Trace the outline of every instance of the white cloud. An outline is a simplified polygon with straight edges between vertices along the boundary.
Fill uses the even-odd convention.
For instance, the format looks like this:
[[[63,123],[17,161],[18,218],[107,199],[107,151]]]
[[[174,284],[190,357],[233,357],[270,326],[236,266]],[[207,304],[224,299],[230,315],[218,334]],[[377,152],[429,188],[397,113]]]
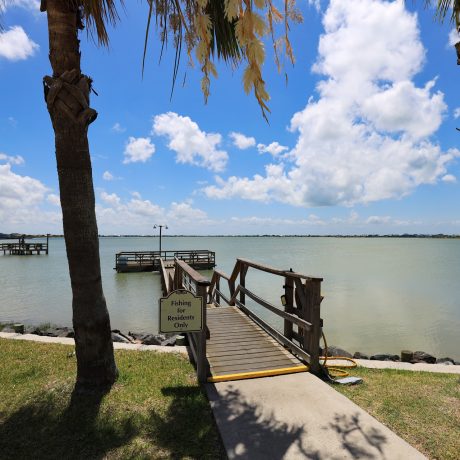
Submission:
[[[229,135],[233,142],[233,143],[237,148],[242,150],[245,149],[252,147],[256,145],[256,141],[254,137],[248,137],[243,134],[236,132],[231,132]]]
[[[272,155],[272,156],[276,156],[288,150],[288,147],[281,145],[277,142],[273,142],[268,145],[267,145],[260,143],[257,146],[259,153],[268,153]]]
[[[139,162],[145,162],[154,154],[155,150],[155,145],[151,143],[151,139],[149,137],[145,138],[140,137],[140,138],[130,137],[125,147],[124,155],[125,157],[123,161],[124,164]]]
[[[180,163],[197,165],[213,171],[221,171],[225,168],[228,158],[227,152],[217,149],[222,140],[222,136],[217,133],[207,133],[201,130],[198,125],[186,116],[181,116],[173,112],[169,112],[154,117],[152,133],[161,136],[165,136],[169,139],[168,148],[176,153],[176,162]]]
[[[21,176],[12,171],[10,164],[0,164],[0,221],[2,225],[3,231],[34,231],[43,232],[52,228],[57,230],[61,228],[61,216],[60,212],[45,212],[40,207],[44,202],[48,189],[43,183],[38,180],[28,176]]]
[[[233,176],[227,179],[217,178],[216,185],[205,187],[204,191],[207,196],[214,198],[240,197],[246,199],[265,201],[278,201],[297,206],[350,205],[405,196],[421,184],[435,183],[446,175],[448,163],[460,154],[456,148],[445,152],[429,138],[439,127],[446,108],[442,93],[433,91],[434,79],[419,89],[412,80],[424,64],[425,54],[420,38],[416,15],[405,11],[403,2],[386,2],[378,0],[331,0],[323,19],[325,33],[320,37],[319,54],[313,69],[324,76],[317,87],[318,99],[310,98],[305,108],[292,117],[290,130],[299,135],[295,147],[287,156],[292,163],[265,166],[265,174],[258,174],[251,178]]]
[[[317,12],[320,12],[321,10],[321,1],[319,0],[308,0],[308,4],[316,9]]]
[[[34,55],[39,50],[39,45],[32,41],[25,32],[21,26],[13,26],[8,31],[0,32],[0,57],[12,61],[24,60]]]
[[[100,195],[101,199],[106,203],[110,205],[115,206],[119,205],[121,200],[120,197],[116,194],[114,193],[110,194],[106,193],[108,192],[102,191]]]
[[[456,177],[455,176],[451,174],[446,174],[448,175],[443,176],[441,180],[444,182],[449,183],[456,183],[457,181]]]
[[[103,180],[107,181],[111,181],[115,179],[115,178],[112,173],[109,172],[111,171],[105,171],[102,176]]]
[[[207,214],[202,210],[192,207],[191,203],[183,202],[181,203],[173,202],[168,213],[168,218],[182,222],[198,221],[207,219]]]
[[[456,29],[452,29],[449,34],[448,41],[449,47],[451,46],[455,46],[456,43],[460,41],[460,36]]]
[[[366,219],[366,223],[376,225],[387,224],[391,222],[391,217],[389,216],[370,216],[370,217]]]
[[[458,107],[454,109],[454,111],[453,115],[455,119],[456,119],[460,117],[460,107]]]
[[[5,11],[10,8],[15,7],[19,7],[37,12],[39,12],[40,8],[40,1],[38,0],[3,0],[5,1],[0,1],[0,11]],[[3,5],[3,10],[2,8]]]
[[[152,233],[152,225],[156,222],[166,222],[171,230],[177,229],[177,233],[190,231],[191,232],[202,229],[203,223],[211,222],[203,210],[193,207],[190,200],[182,202],[172,202],[168,208],[164,208],[149,200],[144,198],[137,192],[132,192],[131,197],[127,199],[123,199],[115,193],[109,193],[102,191],[99,195],[100,200],[97,202],[96,207],[98,222],[101,232],[110,233],[116,232],[123,233]],[[188,224],[186,229],[183,226],[184,222]]]
[[[116,122],[112,127],[111,130],[114,132],[118,133],[122,133],[126,131],[126,127],[125,129],[120,123]]]
[[[15,156],[10,156],[0,152],[0,161],[4,161],[6,163],[10,164],[19,165],[24,163],[24,161],[23,157],[19,155]]]
[[[51,204],[55,206],[59,206],[61,205],[60,198],[58,195],[54,194],[48,194],[46,200]]]

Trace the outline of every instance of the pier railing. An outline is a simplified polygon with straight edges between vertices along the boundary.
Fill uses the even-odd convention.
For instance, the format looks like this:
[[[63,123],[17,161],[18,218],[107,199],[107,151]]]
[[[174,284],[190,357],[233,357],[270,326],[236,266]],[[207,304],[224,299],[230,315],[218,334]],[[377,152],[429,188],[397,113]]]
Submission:
[[[322,321],[320,317],[321,291],[322,278],[316,278],[294,272],[290,270],[286,271],[280,270],[244,259],[238,258],[233,270],[230,276],[219,270],[215,270],[208,290],[208,302],[220,307],[223,301],[228,305],[235,305],[255,321],[266,332],[296,355],[308,363],[313,373],[319,373],[319,346],[322,328]],[[281,297],[281,307],[272,304],[246,288],[246,275],[250,268],[284,278],[283,293]],[[284,320],[284,329],[283,333],[275,329],[246,305],[246,296],[256,303]],[[228,288],[229,296],[221,290],[221,284],[224,280]]]
[[[192,268],[185,262],[176,257],[174,265],[174,273],[173,284],[168,286],[171,290],[184,289],[189,290],[197,296],[201,297],[203,302],[203,330],[199,332],[188,333],[189,345],[193,358],[196,364],[198,380],[205,383],[209,372],[209,365],[206,356],[206,345],[207,333],[206,316],[207,294],[210,281],[205,277]],[[163,273],[167,274],[165,269]],[[164,281],[167,283],[170,281]]]
[[[8,254],[13,255],[31,255],[36,254],[40,255],[42,252],[48,254],[49,247],[48,243],[40,242],[41,243],[33,242],[23,242],[13,243],[9,242],[7,243],[0,243],[0,251],[2,251],[4,255]]]
[[[115,259],[115,268],[117,272],[134,271],[161,271],[160,259],[166,262],[174,262],[175,259],[183,260],[193,268],[201,268],[205,269],[215,267],[215,252],[207,250],[182,250],[174,251],[164,250],[162,251],[124,251],[116,254]]]

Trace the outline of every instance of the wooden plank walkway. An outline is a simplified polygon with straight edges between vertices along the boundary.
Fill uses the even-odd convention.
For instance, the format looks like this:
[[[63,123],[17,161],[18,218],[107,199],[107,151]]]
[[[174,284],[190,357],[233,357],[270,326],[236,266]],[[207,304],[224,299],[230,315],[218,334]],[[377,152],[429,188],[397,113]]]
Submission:
[[[236,307],[217,307],[207,308],[207,325],[211,334],[206,347],[206,356],[209,362],[210,372],[209,382],[217,382],[278,375],[308,371],[308,367],[289,352]]]

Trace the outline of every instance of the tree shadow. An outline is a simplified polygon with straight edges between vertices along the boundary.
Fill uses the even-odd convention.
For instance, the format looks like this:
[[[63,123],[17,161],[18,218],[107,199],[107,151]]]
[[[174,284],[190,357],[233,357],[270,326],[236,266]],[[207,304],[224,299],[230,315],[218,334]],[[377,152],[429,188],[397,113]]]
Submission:
[[[293,451],[298,458],[317,460],[323,459],[319,450],[307,448],[301,440],[306,434],[305,426],[290,424],[277,420],[272,412],[268,413],[256,404],[247,401],[238,390],[231,386],[227,390],[224,397],[219,396],[214,385],[208,385],[207,389],[214,413],[221,429],[225,446],[230,458],[249,459],[281,459],[285,457],[288,451],[294,447]],[[244,430],[244,439],[250,439],[250,442],[244,442],[241,435]]]
[[[34,395],[33,401],[24,405],[5,419],[0,426],[0,458],[29,459],[79,459],[102,458],[107,452],[128,442],[136,433],[136,428],[129,417],[121,421],[112,419],[106,414],[99,416],[99,409],[107,390],[103,390],[90,393],[73,392],[66,408],[66,403],[69,399],[69,389],[57,388],[52,391],[45,391]]]
[[[147,429],[149,438],[159,447],[169,452],[167,458],[174,459],[190,458],[195,459],[227,459],[226,455],[213,419],[211,408],[201,387],[183,386],[165,387],[161,389],[163,395],[172,399],[166,412],[151,410]]]
[[[365,427],[360,419],[360,414],[357,412],[351,415],[340,414],[336,414],[334,418],[334,422],[330,423],[330,427],[338,434],[342,445],[354,459],[370,459],[385,458],[383,446],[387,441],[387,437],[375,427]]]
[[[240,391],[231,385],[218,393],[215,385],[208,385],[207,390],[215,416],[221,430],[224,444],[230,458],[254,460],[259,459],[269,459],[298,458],[316,460],[329,460],[342,458],[365,459],[385,459],[384,447],[387,442],[385,434],[374,425],[361,422],[360,413],[331,415],[332,421],[325,426],[321,426],[322,418],[315,419],[315,414],[309,414],[304,425],[292,422],[286,422],[288,416],[283,414],[283,420],[276,419],[276,414],[264,408],[261,403],[249,402]],[[298,411],[314,410],[300,401]]]

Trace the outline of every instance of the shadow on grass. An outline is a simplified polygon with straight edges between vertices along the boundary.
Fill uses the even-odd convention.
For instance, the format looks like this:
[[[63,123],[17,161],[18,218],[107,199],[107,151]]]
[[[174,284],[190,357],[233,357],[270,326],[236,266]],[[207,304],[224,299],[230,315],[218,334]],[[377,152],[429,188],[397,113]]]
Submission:
[[[74,392],[70,397],[69,391],[57,390],[36,394],[33,401],[23,406],[3,421],[0,426],[0,458],[6,458],[65,459],[100,458],[110,450],[127,443],[135,434],[136,430],[130,418],[121,421],[113,420],[106,416],[98,417],[100,405],[107,391],[81,395]]]
[[[211,410],[205,395],[200,387],[178,386],[176,387],[165,387],[161,390],[163,395],[170,400],[170,404],[165,414],[152,410],[147,424],[148,428],[148,435],[151,441],[169,452],[168,458],[175,459],[189,458],[198,459],[227,459],[226,455],[220,440],[219,434],[214,422]]]
[[[138,411],[116,407],[112,401],[108,408],[104,403],[104,410],[99,410],[105,395],[103,391],[97,394],[70,394],[70,388],[62,388],[36,394],[34,399],[7,417],[0,413],[0,459],[77,459],[128,458],[213,459],[226,458],[205,396],[199,387],[182,387],[166,387],[162,389],[164,398],[155,410],[146,406]]]

